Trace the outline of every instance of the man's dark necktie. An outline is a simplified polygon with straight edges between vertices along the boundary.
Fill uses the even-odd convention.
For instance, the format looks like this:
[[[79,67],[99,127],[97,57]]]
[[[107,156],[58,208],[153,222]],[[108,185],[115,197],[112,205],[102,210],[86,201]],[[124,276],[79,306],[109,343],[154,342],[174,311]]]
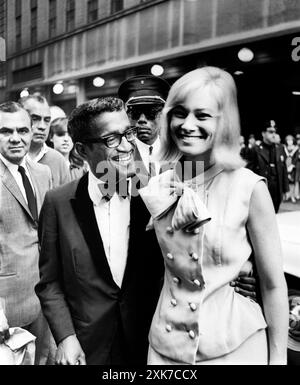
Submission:
[[[155,163],[151,161],[151,158],[153,150],[153,146],[150,146],[149,149],[149,171],[150,177],[154,177],[156,175],[155,164]]]
[[[27,199],[29,209],[31,213],[34,220],[37,221],[38,217],[36,200],[34,194],[34,193],[29,180],[26,174],[25,169],[21,166],[18,167],[18,172],[20,172],[22,179]]]

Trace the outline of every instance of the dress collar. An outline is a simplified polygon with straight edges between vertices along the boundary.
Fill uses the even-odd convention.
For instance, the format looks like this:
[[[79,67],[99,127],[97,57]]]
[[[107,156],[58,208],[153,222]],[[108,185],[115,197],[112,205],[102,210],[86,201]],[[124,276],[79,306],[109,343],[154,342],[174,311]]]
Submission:
[[[208,184],[213,179],[224,170],[221,165],[215,164],[202,173],[191,179],[190,180],[186,180],[184,183],[188,185],[194,185],[199,186]],[[178,164],[181,163],[181,168],[183,163],[179,161]]]

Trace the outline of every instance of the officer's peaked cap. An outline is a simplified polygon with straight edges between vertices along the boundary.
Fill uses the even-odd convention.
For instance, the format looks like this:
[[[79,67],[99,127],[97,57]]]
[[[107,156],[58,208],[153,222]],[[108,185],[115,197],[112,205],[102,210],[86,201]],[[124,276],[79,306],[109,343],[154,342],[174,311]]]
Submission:
[[[170,87],[166,81],[161,78],[155,76],[147,75],[138,75],[130,78],[124,81],[119,88],[118,93],[119,98],[128,106],[132,105],[145,104],[164,104],[167,98]]]

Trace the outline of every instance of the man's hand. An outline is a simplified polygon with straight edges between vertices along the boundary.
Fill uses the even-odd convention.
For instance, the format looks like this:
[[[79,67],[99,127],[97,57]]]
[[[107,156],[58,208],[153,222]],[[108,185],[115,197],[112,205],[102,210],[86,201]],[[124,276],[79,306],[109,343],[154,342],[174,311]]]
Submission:
[[[86,365],[85,355],[76,336],[72,335],[67,337],[59,343],[56,354],[55,361],[55,365]]]
[[[253,277],[243,276],[239,276],[236,280],[231,282],[230,285],[231,286],[235,287],[235,291],[241,294],[246,297],[250,297],[252,299],[256,301],[256,279]]]
[[[4,343],[5,341],[9,339],[10,336],[9,331],[9,327],[7,319],[2,308],[0,308],[0,344]]]

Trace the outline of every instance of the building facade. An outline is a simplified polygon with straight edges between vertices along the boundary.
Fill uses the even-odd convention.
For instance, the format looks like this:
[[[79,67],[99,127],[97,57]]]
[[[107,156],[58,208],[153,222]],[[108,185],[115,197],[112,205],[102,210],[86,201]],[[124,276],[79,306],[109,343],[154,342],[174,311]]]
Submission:
[[[6,0],[0,0],[0,102],[4,100],[5,100],[7,83],[6,78],[6,45],[7,25],[7,20],[6,16],[7,12],[6,4]]]
[[[150,72],[153,65],[161,65],[164,71],[162,76],[171,83],[184,73],[205,64],[217,65],[227,69],[235,75],[242,98],[241,109],[244,114],[242,120],[248,131],[258,132],[259,121],[271,115],[283,123],[284,117],[278,114],[277,104],[273,105],[274,94],[272,90],[280,82],[279,89],[285,92],[290,85],[289,96],[293,95],[293,87],[300,87],[300,80],[297,75],[299,64],[292,60],[292,39],[300,35],[300,1],[292,0],[10,0],[5,1],[7,21],[7,70],[6,97],[16,100],[24,88],[31,92],[42,92],[54,104],[61,106],[68,113],[77,104],[94,97],[116,94],[119,85],[126,77]],[[263,100],[271,98],[264,110],[257,98],[254,82],[261,85],[261,77],[265,83],[266,75],[269,81],[264,85]],[[295,127],[300,123],[296,113],[298,100],[294,102],[293,96],[290,102],[289,125]],[[245,45],[253,51],[255,57],[249,62],[241,62],[236,55]],[[250,96],[256,106],[256,117],[248,107]]]

